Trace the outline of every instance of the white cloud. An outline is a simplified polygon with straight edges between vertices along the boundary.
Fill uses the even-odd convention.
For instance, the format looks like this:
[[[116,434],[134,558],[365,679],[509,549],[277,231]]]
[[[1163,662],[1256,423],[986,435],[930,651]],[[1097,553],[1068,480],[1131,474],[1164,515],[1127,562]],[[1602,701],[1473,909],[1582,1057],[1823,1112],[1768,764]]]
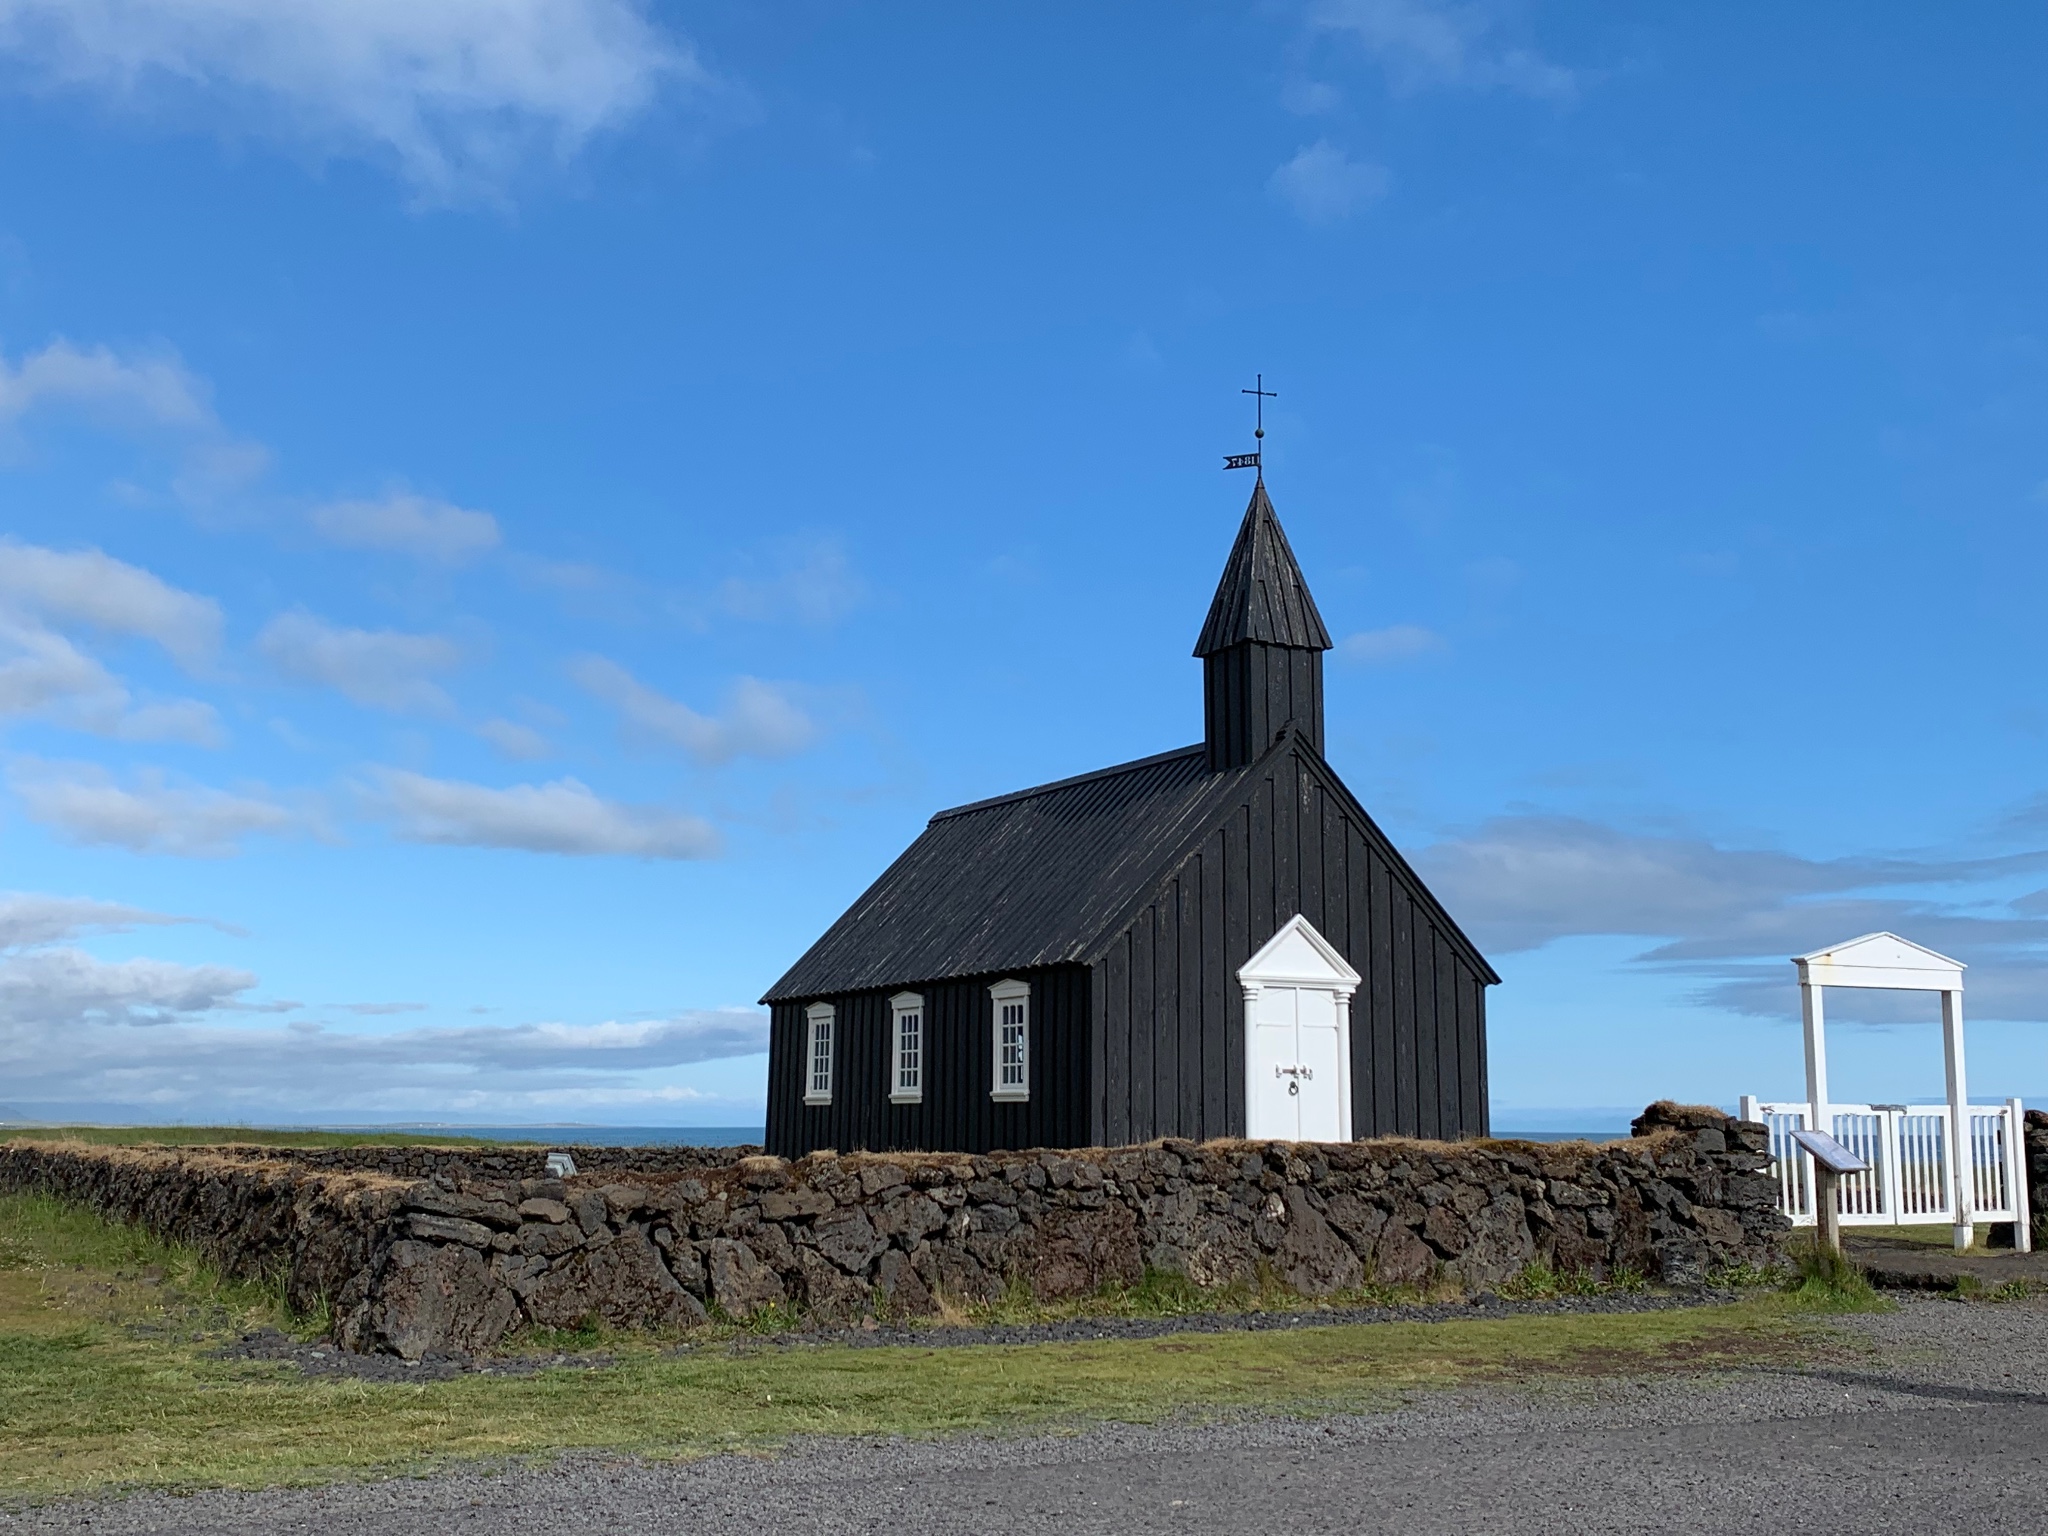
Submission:
[[[121,846],[136,852],[158,852],[191,856],[223,856],[235,852],[240,841],[251,834],[283,834],[305,825],[308,816],[260,793],[232,793],[204,787],[175,785],[159,770],[139,769],[125,786],[96,764],[45,761],[27,757],[14,759],[9,771],[10,784],[31,818],[79,844]]]
[[[211,706],[191,699],[137,705],[127,687],[96,660],[53,630],[12,620],[0,608],[0,717],[38,718],[72,729],[130,741],[172,741],[201,746],[218,746],[222,738],[217,715]]]
[[[1442,86],[1507,90],[1535,97],[1568,100],[1577,94],[1578,76],[1571,70],[1546,61],[1534,48],[1503,40],[1501,7],[1484,3],[1448,3],[1444,0],[1317,0],[1309,16],[1313,27],[1346,35],[1383,66],[1394,89],[1406,93]]]
[[[383,630],[373,631],[333,626],[301,609],[275,617],[258,635],[255,647],[286,676],[298,682],[331,687],[358,704],[398,712],[445,714],[453,707],[448,695],[428,675],[454,669],[462,660],[460,649],[445,637]]]
[[[739,756],[776,757],[791,755],[809,746],[818,735],[816,724],[777,686],[748,676],[735,680],[723,713],[707,717],[641,683],[622,667],[606,658],[586,656],[571,664],[571,677],[588,692],[618,709],[630,731],[661,744],[676,747],[701,764],[721,764]]]
[[[446,565],[457,565],[497,547],[502,539],[497,521],[489,514],[408,493],[394,492],[380,499],[339,501],[315,508],[308,517],[316,531],[329,542],[345,548],[387,550]]]
[[[258,982],[248,971],[213,965],[195,966],[150,959],[107,962],[73,948],[35,949],[0,961],[0,1020],[7,1024],[57,1026],[68,1030],[89,1023],[149,1024],[225,1007]]]
[[[1976,899],[1981,888],[2048,866],[2048,852],[1997,858],[1854,858],[1815,860],[1776,850],[1724,847],[1706,838],[1629,831],[1572,817],[1527,814],[1501,817],[1421,851],[1414,860],[1435,893],[1484,950],[1507,954],[1575,936],[1608,935],[1658,940],[1638,957],[1642,962],[1707,982],[1703,999],[1745,1013],[1782,1014],[1797,1004],[1785,958],[1864,932],[1891,929],[1977,964],[1971,976],[1979,1016],[2036,1019],[2048,1005],[2048,920],[2021,902]],[[1959,887],[1956,901],[1930,900],[1927,889]]]
[[[1286,110],[1298,116],[1318,116],[1333,113],[1342,105],[1342,94],[1327,83],[1309,80],[1290,81],[1283,89],[1281,99]]]
[[[1331,224],[1386,195],[1392,178],[1383,166],[1355,160],[1325,139],[1301,148],[1294,157],[1273,171],[1268,183],[1269,192],[1310,225]]]
[[[229,1014],[248,1008],[238,997],[256,978],[215,968],[169,967],[157,978],[89,973],[68,979],[56,965],[11,987],[8,962],[0,961],[0,1075],[11,1102],[145,1107],[163,1115],[265,1118],[329,1110],[519,1118],[589,1110],[719,1108],[734,1116],[758,1117],[759,1104],[730,1104],[685,1083],[659,1080],[663,1071],[763,1053],[767,1047],[767,1013],[753,1008],[701,1009],[654,1021],[336,1030],[306,1019],[282,1027],[235,1024],[177,1004],[208,1002]],[[81,1024],[149,1024],[149,1028],[81,1028]],[[134,1000],[123,1018],[123,983]]]
[[[123,358],[104,345],[85,350],[62,338],[13,366],[0,356],[0,420],[15,421],[40,405],[69,405],[125,421],[189,430],[213,430],[219,427],[204,387],[174,356]]]
[[[477,733],[506,757],[521,761],[531,761],[551,756],[553,749],[546,737],[531,727],[501,718],[492,718],[477,726]]]
[[[574,855],[601,855],[672,859],[704,859],[718,852],[718,833],[702,819],[656,807],[634,806],[602,799],[575,778],[498,789],[469,782],[437,779],[404,770],[379,769],[380,809],[394,820],[400,837],[411,841]]]
[[[0,537],[0,611],[49,622],[85,625],[106,634],[135,636],[153,641],[189,669],[209,663],[220,647],[223,620],[217,602],[169,585],[147,570],[119,561],[96,549],[60,551]]]
[[[231,437],[218,421],[204,383],[188,372],[174,354],[124,355],[102,345],[87,349],[62,338],[13,365],[0,355],[0,426],[11,426],[45,408],[69,408],[118,431],[167,434],[182,442],[183,466],[176,479],[176,490],[188,500],[201,501],[251,483],[267,469],[270,456],[263,446]],[[4,39],[11,0],[0,0],[0,39]]]
[[[188,1114],[209,1109],[266,1116],[324,1108],[408,1110],[435,1114],[715,1105],[753,1116],[759,1105],[729,1105],[685,1084],[651,1080],[647,1074],[766,1051],[768,1015],[758,1008],[699,1009],[651,1020],[360,1030],[330,1028],[314,1017],[279,1026],[244,1023],[250,1013],[321,1013],[294,1003],[251,1001],[259,977],[237,967],[140,958],[108,962],[66,941],[185,920],[118,903],[26,893],[0,894],[0,1075],[10,1101],[63,1105],[108,1105]],[[422,1004],[335,1004],[333,1012],[377,1016],[416,1011]]]
[[[175,925],[195,921],[188,918],[157,913],[119,903],[21,892],[0,893],[0,952],[31,946],[42,946],[89,935],[128,932],[139,926]]]
[[[220,645],[221,615],[217,603],[171,586],[150,573],[91,549],[63,552],[0,538],[0,717],[31,717],[117,739],[218,745],[222,734],[213,707],[190,699],[137,704],[124,682],[55,627],[64,625],[154,641],[190,670],[210,662]]]
[[[1337,647],[1339,656],[1346,660],[1369,665],[1399,662],[1444,649],[1445,643],[1440,635],[1422,626],[1402,624],[1354,634],[1343,640]]]
[[[36,85],[91,90],[124,107],[145,110],[158,105],[332,149],[368,146],[394,159],[414,185],[439,197],[492,189],[532,157],[568,158],[599,132],[618,128],[650,108],[665,90],[678,87],[702,99],[713,84],[686,42],[653,24],[635,0],[106,0],[0,0],[0,47]]]
[[[867,588],[841,545],[831,539],[785,545],[780,552],[780,568],[763,577],[733,576],[720,583],[716,605],[731,616],[755,621],[795,621],[816,625],[834,623],[865,599]]]

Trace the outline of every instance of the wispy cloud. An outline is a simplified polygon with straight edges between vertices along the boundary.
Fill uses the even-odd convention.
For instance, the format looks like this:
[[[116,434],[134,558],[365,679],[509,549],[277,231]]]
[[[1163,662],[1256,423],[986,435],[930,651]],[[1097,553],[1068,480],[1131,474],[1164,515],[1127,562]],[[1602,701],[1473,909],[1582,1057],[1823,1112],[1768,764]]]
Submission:
[[[178,925],[199,920],[155,912],[122,903],[24,892],[0,892],[0,951],[53,944],[88,936],[124,933],[140,927]]]
[[[149,1024],[223,1008],[257,984],[257,977],[245,970],[213,965],[196,966],[150,959],[107,962],[74,948],[37,949],[0,960],[0,1018],[14,1024],[71,1027],[92,1023]]]
[[[215,602],[168,585],[152,574],[95,550],[59,551],[0,538],[0,717],[38,718],[69,728],[123,740],[176,741],[211,747],[221,741],[220,723],[212,706],[190,698],[138,703],[127,685],[60,629],[83,629],[101,636],[134,636],[155,642],[190,670],[208,664],[220,646],[221,614]]]
[[[618,709],[629,733],[664,746],[677,748],[699,763],[715,766],[740,756],[783,757],[806,749],[818,736],[818,727],[779,686],[744,676],[734,682],[723,710],[716,716],[703,715],[641,683],[620,665],[602,657],[586,656],[571,664],[571,677],[586,691]]]
[[[1337,650],[1342,659],[1360,664],[1377,665],[1401,662],[1445,649],[1445,641],[1434,631],[1418,625],[1401,624],[1353,634],[1339,643]]]
[[[0,717],[37,718],[74,730],[129,741],[172,741],[201,746],[217,746],[222,738],[217,714],[210,705],[192,699],[138,704],[125,684],[66,637],[35,624],[15,621],[0,610]]]
[[[1728,847],[1702,837],[1636,832],[1573,817],[1528,814],[1499,817],[1417,853],[1416,862],[1434,891],[1483,948],[1505,955],[1569,937],[1603,935],[1654,940],[1638,957],[1642,963],[1700,980],[1702,1000],[1743,1012],[1780,1016],[1797,1010],[1786,957],[1869,931],[1891,929],[1980,965],[1972,974],[1973,1010],[1980,1017],[2038,1019],[2048,1008],[2048,917],[2026,900],[2006,901],[1986,892],[2048,868],[2048,851],[1982,858],[1866,857],[1819,860],[1771,849]]]
[[[366,149],[393,160],[421,192],[443,198],[493,192],[531,160],[572,158],[595,135],[625,126],[669,93],[708,103],[717,87],[688,42],[658,25],[632,0],[292,0],[0,0],[0,52],[12,57],[19,76],[45,89],[83,89],[122,109],[144,113],[160,105],[243,132],[254,130],[333,152]]]
[[[250,1015],[325,1012],[293,1003],[251,1000],[260,978],[241,967],[151,959],[103,960],[75,946],[78,938],[186,920],[112,902],[16,893],[0,896],[0,1076],[11,1100],[51,1104],[114,1103],[179,1114],[212,1110],[267,1114],[337,1108],[424,1112],[523,1113],[618,1107],[678,1108],[716,1101],[687,1085],[649,1080],[650,1073],[766,1051],[767,1015],[756,1008],[697,1009],[649,1020],[487,1026],[339,1029],[307,1016],[285,1025],[255,1022]],[[332,1004],[332,1012],[380,1017],[417,1010],[420,1004]]]
[[[261,445],[234,438],[221,426],[204,383],[189,372],[173,353],[120,353],[102,344],[87,349],[61,338],[15,364],[0,355],[0,427],[11,430],[37,412],[70,409],[121,433],[167,436],[177,443],[182,462],[174,486],[185,499],[202,502],[252,483],[267,470],[270,455]],[[9,22],[9,0],[0,0],[0,40]]]
[[[169,966],[153,987],[142,977],[86,973],[68,988],[60,975],[46,975],[39,985],[22,973],[18,1015],[9,1018],[9,966],[0,960],[0,1073],[11,1099],[29,1103],[134,1105],[167,1115],[271,1116],[332,1110],[519,1118],[580,1113],[718,1109],[758,1115],[758,1104],[732,1105],[686,1083],[660,1080],[663,1071],[762,1053],[767,1049],[767,1014],[752,1008],[700,1009],[649,1021],[360,1030],[233,1023],[239,996],[257,981],[246,972]],[[118,1013],[123,980],[139,995],[126,1020]]]
[[[490,514],[405,492],[393,492],[375,500],[340,500],[314,508],[309,514],[310,525],[328,542],[343,548],[389,551],[440,564],[458,565],[496,548],[502,540],[498,524]]]
[[[9,784],[31,818],[79,844],[124,847],[136,852],[219,858],[236,852],[242,839],[255,834],[281,834],[305,828],[316,819],[305,809],[289,806],[260,791],[231,792],[175,782],[158,769],[137,768],[124,784],[99,765],[18,757],[9,764]]]
[[[333,625],[302,609],[276,616],[257,636],[255,648],[285,676],[296,682],[333,688],[357,704],[400,713],[445,714],[452,710],[452,700],[430,675],[454,670],[462,660],[461,648],[443,636],[380,630],[372,631]]]
[[[1393,88],[1406,94],[1437,87],[1501,89],[1539,98],[1569,100],[1577,94],[1580,82],[1576,72],[1546,60],[1534,47],[1510,36],[1509,12],[1495,3],[1452,3],[1448,0],[1316,0],[1309,15],[1312,27],[1347,36],[1383,67]]]
[[[717,588],[714,607],[728,615],[746,620],[826,625],[841,619],[864,599],[868,589],[842,545],[832,539],[786,543],[772,552],[770,569],[764,573],[729,576]]]
[[[477,726],[477,733],[507,758],[520,761],[534,761],[552,755],[553,748],[546,737],[532,727],[502,718],[490,718]]]
[[[682,859],[709,858],[719,851],[716,829],[700,818],[657,807],[630,805],[603,799],[575,778],[498,788],[389,768],[377,770],[377,808],[392,820],[399,836],[409,841],[570,855]]]
[[[1268,184],[1269,192],[1309,225],[1332,224],[1385,196],[1391,184],[1390,173],[1381,165],[1356,160],[1325,139],[1301,148],[1294,157],[1273,171]]]
[[[173,587],[148,571],[113,558],[96,549],[61,551],[0,538],[0,610],[24,618],[89,627],[106,634],[138,637],[153,641],[189,669],[207,664],[219,650],[223,622],[220,607],[214,600]]]

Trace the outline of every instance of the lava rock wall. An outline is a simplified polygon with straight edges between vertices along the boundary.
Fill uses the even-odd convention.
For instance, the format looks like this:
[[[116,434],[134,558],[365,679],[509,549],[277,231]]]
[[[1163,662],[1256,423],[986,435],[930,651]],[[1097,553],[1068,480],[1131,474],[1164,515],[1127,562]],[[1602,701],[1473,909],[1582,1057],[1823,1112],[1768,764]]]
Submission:
[[[1718,1266],[1772,1263],[1787,1224],[1777,1210],[1764,1126],[1663,1102],[1636,1120],[1631,1139],[1606,1144],[1382,1140],[1334,1144],[1168,1140],[1137,1147],[985,1154],[818,1154],[793,1162],[758,1155],[676,1157],[621,1148],[567,1180],[488,1163],[473,1154],[430,1164],[423,1149],[350,1149],[352,1167],[267,1149],[141,1149],[16,1141],[0,1147],[0,1189],[41,1189],[198,1247],[229,1273],[281,1272],[295,1306],[329,1303],[344,1347],[404,1355],[488,1349],[520,1326],[572,1327],[591,1317],[622,1327],[686,1328],[716,1312],[741,1319],[775,1306],[823,1327],[938,1312],[942,1301],[989,1302],[1019,1284],[1044,1301],[1086,1294],[1156,1268],[1208,1285],[1277,1283],[1305,1296],[1325,1296],[1364,1285],[1492,1287],[1538,1263],[1604,1278],[1625,1270],[1673,1285],[1699,1284]]]

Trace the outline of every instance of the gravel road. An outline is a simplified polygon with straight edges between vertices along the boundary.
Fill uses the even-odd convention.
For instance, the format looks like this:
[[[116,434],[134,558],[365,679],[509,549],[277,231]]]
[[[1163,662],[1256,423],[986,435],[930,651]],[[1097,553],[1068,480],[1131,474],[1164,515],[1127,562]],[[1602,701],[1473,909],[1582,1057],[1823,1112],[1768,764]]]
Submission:
[[[0,1515],[0,1533],[317,1533],[321,1536],[552,1536],[556,1533],[907,1533],[1234,1533],[1251,1531],[1449,1533],[1727,1532],[1798,1526],[1822,1532],[2048,1532],[2048,1303],[1965,1304],[1911,1298],[1891,1314],[1842,1320],[1851,1344],[1832,1365],[1632,1379],[1554,1381],[1520,1389],[1427,1393],[1388,1413],[1308,1421],[1266,1418],[1159,1427],[1105,1426],[1066,1436],[808,1444],[779,1456],[658,1465],[582,1457],[546,1469],[470,1472],[326,1489],[70,1503]]]

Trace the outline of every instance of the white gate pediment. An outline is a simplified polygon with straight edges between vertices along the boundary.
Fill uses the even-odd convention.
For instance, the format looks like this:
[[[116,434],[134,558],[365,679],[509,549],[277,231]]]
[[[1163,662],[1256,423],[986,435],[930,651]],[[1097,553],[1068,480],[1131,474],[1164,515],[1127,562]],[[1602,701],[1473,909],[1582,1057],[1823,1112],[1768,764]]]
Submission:
[[[1810,985],[1948,992],[1961,990],[1964,964],[1888,932],[1870,934],[1794,958],[1802,982]]]

